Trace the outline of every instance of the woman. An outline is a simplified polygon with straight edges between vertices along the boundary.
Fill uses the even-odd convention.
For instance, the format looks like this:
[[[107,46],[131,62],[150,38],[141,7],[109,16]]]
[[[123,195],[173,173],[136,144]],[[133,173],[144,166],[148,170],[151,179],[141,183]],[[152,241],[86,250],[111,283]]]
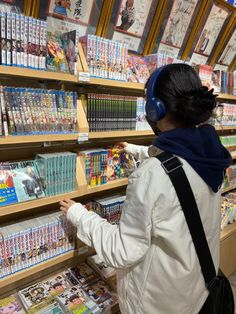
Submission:
[[[67,200],[61,202],[61,209],[72,223],[77,226],[78,237],[88,245],[94,247],[99,257],[107,264],[117,268],[117,279],[119,299],[121,312],[127,314],[147,313],[152,314],[194,314],[200,311],[208,295],[192,240],[180,205],[173,186],[168,176],[155,156],[162,150],[169,152],[178,156],[182,160],[184,170],[190,182],[198,207],[216,269],[219,265],[220,221],[221,186],[224,174],[224,169],[229,166],[231,159],[230,154],[221,144],[213,127],[201,124],[209,119],[216,104],[215,97],[212,93],[202,86],[199,77],[191,67],[185,64],[172,64],[160,68],[152,74],[147,84],[147,101],[146,108],[147,118],[154,132],[159,135],[150,148],[124,143],[120,144],[125,150],[138,158],[145,159],[138,168],[129,178],[125,207],[118,227],[111,225],[94,213],[88,211],[80,204]]]

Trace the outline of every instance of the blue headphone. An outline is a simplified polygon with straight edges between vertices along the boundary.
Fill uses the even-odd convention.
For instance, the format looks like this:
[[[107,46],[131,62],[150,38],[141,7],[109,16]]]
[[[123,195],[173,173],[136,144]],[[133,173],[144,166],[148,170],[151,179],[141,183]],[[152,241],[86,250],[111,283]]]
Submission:
[[[160,98],[155,97],[155,88],[159,77],[161,72],[165,67],[164,65],[153,72],[150,77],[146,87],[147,91],[146,98],[146,103],[145,107],[146,115],[149,120],[153,122],[157,122],[158,121],[165,117],[166,113],[166,109],[165,105],[162,100],[158,99]]]

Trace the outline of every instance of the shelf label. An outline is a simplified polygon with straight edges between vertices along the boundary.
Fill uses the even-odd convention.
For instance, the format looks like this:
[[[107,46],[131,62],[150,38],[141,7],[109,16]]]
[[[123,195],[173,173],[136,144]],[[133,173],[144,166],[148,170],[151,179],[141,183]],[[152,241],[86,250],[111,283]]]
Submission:
[[[89,82],[90,80],[90,73],[88,72],[79,72],[79,81]]]
[[[77,138],[78,143],[82,143],[83,142],[88,141],[89,137],[89,134],[87,133],[78,133],[78,140]]]

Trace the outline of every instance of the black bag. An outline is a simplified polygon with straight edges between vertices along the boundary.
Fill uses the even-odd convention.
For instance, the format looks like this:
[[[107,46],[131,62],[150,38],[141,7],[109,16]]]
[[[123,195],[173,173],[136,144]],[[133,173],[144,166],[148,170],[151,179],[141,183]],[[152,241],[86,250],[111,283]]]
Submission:
[[[155,157],[160,160],[161,164],[165,171],[169,176],[172,183],[175,189],[186,219],[187,224],[191,235],[202,271],[206,286],[209,292],[208,297],[203,306],[199,314],[234,314],[234,296],[230,284],[228,280],[220,270],[217,276],[207,241],[195,199],[190,185],[186,175],[183,169],[181,161],[176,157],[168,153],[164,152]]]

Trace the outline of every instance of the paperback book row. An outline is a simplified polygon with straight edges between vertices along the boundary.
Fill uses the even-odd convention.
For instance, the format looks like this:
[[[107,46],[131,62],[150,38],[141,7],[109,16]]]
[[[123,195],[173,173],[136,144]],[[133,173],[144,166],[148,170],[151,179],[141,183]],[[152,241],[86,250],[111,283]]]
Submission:
[[[86,208],[93,211],[103,218],[107,220],[109,223],[113,224],[118,225],[120,220],[121,214],[124,208],[125,200],[125,196],[123,195],[118,195],[110,197],[94,200],[86,204]]]
[[[236,155],[236,135],[230,135],[228,136],[220,136],[221,143],[228,149],[232,156],[233,157],[235,157]]]
[[[17,88],[0,86],[0,135],[20,135],[43,134],[77,133],[77,96],[76,92],[69,92],[53,90],[26,88]]]
[[[58,212],[39,216],[30,219],[26,219],[15,223],[0,226],[0,279],[30,267],[64,253],[75,249],[75,231],[70,222],[66,220],[65,216]]]
[[[87,94],[87,106],[86,111],[87,115],[87,119],[89,126],[89,131],[103,131],[126,130],[148,130],[151,128],[146,121],[145,110],[145,102],[144,98],[140,97],[123,96],[119,95],[99,94]]]
[[[221,214],[221,229],[223,229],[230,223],[234,223],[232,222],[236,221],[236,196],[235,189],[233,192],[227,193],[222,197]]]
[[[22,314],[26,313],[49,314],[56,314],[69,313],[80,314],[87,313],[85,314],[107,313],[112,307],[114,308],[118,303],[117,295],[102,277],[92,268],[86,262],[82,262],[77,265],[64,270],[60,273],[41,282],[33,284],[21,290],[16,294],[0,300],[0,305],[3,310],[3,313],[13,313]]]
[[[214,92],[231,94],[232,95],[236,95],[236,71],[232,72],[229,72],[221,70],[213,70],[213,67],[208,65],[197,65],[193,67],[199,75],[203,85],[207,86],[209,88],[214,88]]]
[[[88,66],[90,75],[93,77],[97,77],[125,81],[127,80],[127,66],[128,46],[125,44],[104,38],[93,35],[87,35],[79,38],[84,51]]]
[[[75,153],[64,152],[60,153],[37,154],[35,160],[28,160],[12,162],[0,162],[0,206],[6,206],[15,203],[29,201],[35,199],[66,193],[77,189],[76,174],[76,159],[77,155]]]
[[[132,156],[126,153],[120,153],[117,149],[114,148],[110,149],[99,149],[80,151],[79,156],[86,178],[87,184],[92,187],[95,186],[105,184],[110,181],[127,177],[132,173],[137,166],[136,162]]]
[[[235,126],[236,124],[236,107],[234,104],[224,103],[217,103],[217,105],[214,113],[213,124],[216,126]]]
[[[223,184],[222,188],[224,189],[236,185],[236,165],[232,165],[226,169],[226,171]]]
[[[1,64],[3,65],[25,67],[38,69],[42,70],[46,69],[46,59],[47,51],[46,53],[47,37],[47,22],[30,17],[19,14],[8,12],[9,13],[0,12],[1,26]]]

